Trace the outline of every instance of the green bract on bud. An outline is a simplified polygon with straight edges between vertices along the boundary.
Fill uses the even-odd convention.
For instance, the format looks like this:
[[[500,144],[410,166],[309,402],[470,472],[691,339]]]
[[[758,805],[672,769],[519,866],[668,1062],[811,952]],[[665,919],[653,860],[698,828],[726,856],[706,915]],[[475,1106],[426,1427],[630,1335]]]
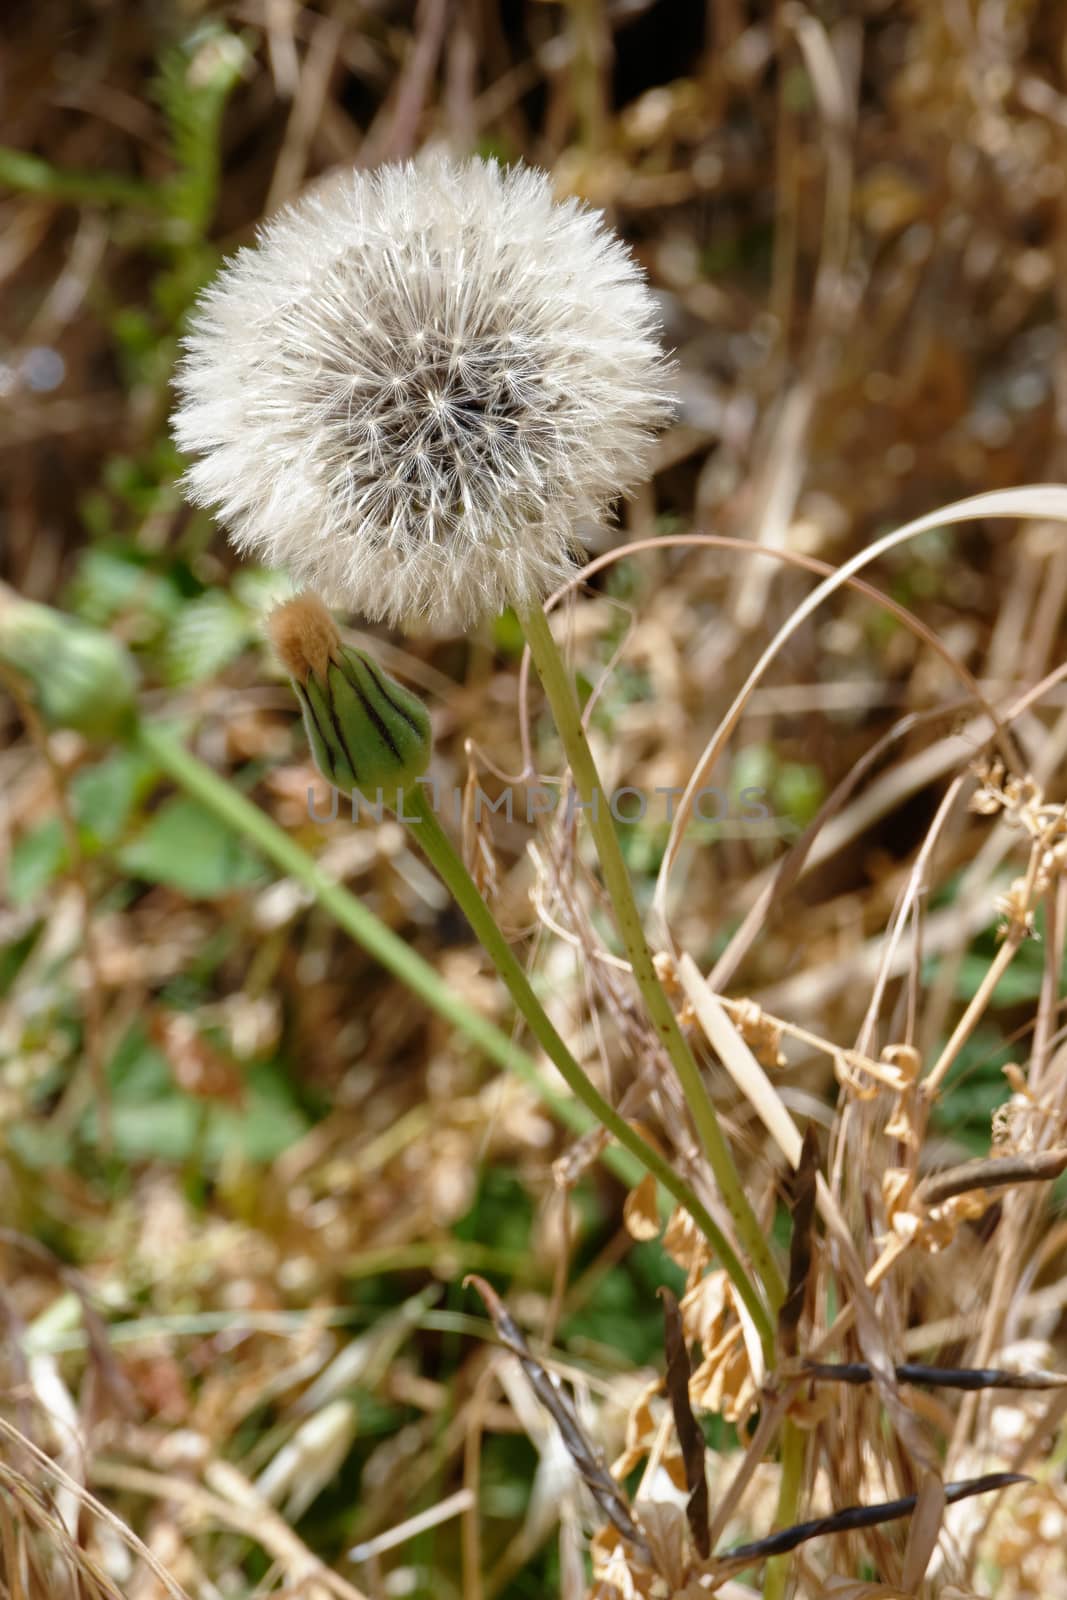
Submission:
[[[316,765],[329,783],[346,794],[356,790],[369,797],[395,798],[428,769],[432,746],[429,712],[421,701],[384,672],[366,652],[344,645],[329,612],[313,594],[305,593],[275,609],[269,620],[269,629],[276,652],[289,673],[304,714],[304,719]]]
[[[136,712],[137,671],[128,652],[118,641],[106,633],[47,606],[28,601],[0,585],[0,660],[25,680],[44,721],[52,727],[73,729],[91,738],[109,738],[126,732],[134,723]]]

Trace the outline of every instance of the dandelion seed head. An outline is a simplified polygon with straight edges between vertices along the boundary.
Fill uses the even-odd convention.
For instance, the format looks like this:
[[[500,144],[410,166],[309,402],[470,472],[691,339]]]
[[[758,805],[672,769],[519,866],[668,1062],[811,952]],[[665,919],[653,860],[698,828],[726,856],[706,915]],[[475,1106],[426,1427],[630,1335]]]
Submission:
[[[196,458],[185,481],[196,502],[215,506],[238,547],[323,593],[327,601],[394,624],[421,620],[441,628],[467,626],[480,616],[540,599],[570,571],[578,524],[597,519],[646,473],[654,431],[669,416],[668,370],[658,343],[655,303],[632,256],[597,214],[572,199],[555,204],[547,176],[531,169],[435,157],[333,179],[265,225],[254,247],[238,251],[200,298],[180,364],[174,431],[179,446]]]

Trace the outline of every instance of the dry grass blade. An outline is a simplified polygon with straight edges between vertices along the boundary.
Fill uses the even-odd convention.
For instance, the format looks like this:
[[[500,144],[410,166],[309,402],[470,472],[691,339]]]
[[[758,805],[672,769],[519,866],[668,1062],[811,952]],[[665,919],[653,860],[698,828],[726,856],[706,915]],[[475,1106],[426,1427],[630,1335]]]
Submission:
[[[0,1464],[0,1574],[6,1586],[2,1591],[6,1600],[55,1600],[56,1592],[75,1595],[82,1600],[126,1600],[102,1568],[94,1556],[75,1539],[40,1488],[12,1468]]]
[[[938,1540],[946,1503],[945,1488],[937,1473],[927,1472],[922,1482],[910,1528],[902,1575],[904,1591],[910,1593],[917,1589],[925,1574]]]
[[[4,1419],[0,1417],[0,1434],[15,1451],[23,1450],[40,1470],[51,1477],[66,1491],[76,1497],[82,1507],[96,1516],[143,1561],[161,1587],[161,1591],[171,1596],[173,1600],[190,1600],[188,1593],[167,1571],[143,1541],[112,1511],[65,1472],[59,1465]],[[21,1498],[40,1505],[40,1496],[18,1475],[26,1492]],[[90,1565],[88,1556],[79,1549],[75,1558],[86,1567]],[[15,1476],[11,1474],[8,1481],[9,1489]]]
[[[792,1551],[801,1544],[821,1536],[873,1527],[908,1516],[915,1511],[919,1496],[911,1495],[896,1500],[868,1506],[849,1507],[826,1517],[798,1524],[755,1542],[735,1547],[723,1553],[720,1560],[743,1565]],[[953,1504],[976,1495],[994,1492],[1019,1484],[1034,1481],[1025,1474],[997,1473],[945,1485],[945,1503]]]
[[[746,558],[753,555],[771,558],[774,563],[815,573],[829,581],[838,571],[832,565],[796,550],[780,549],[725,535],[694,533],[661,535],[651,539],[633,540],[588,562],[548,598],[546,608],[551,611],[566,597],[608,567],[646,551],[659,551],[669,547],[721,549]],[[841,581],[874,602],[899,621],[940,658],[978,704],[993,727],[999,747],[1012,755],[1009,765],[1015,765],[1009,734],[998,712],[970,671],[947,649],[940,637],[909,609],[862,578],[851,575]],[[530,656],[528,648],[523,653],[519,684],[519,711],[523,758],[522,776],[534,771],[529,721],[528,698]],[[797,845],[803,853],[805,836]],[[943,707],[929,716],[945,714]]]
[[[668,880],[687,824],[691,817],[693,800],[710,775],[736,727],[750,695],[779,651],[830,594],[871,561],[904,543],[944,524],[997,516],[1037,519],[1067,518],[1067,491],[1063,486],[1046,484],[979,494],[919,517],[870,544],[843,564],[833,576],[825,580],[792,612],[763,652],[701,756],[687,784],[672,821],[670,836],[657,879],[654,904],[666,924]]]
[[[839,1314],[835,1326],[838,1334],[855,1318],[862,1351],[875,1370],[880,1396],[898,1433],[916,1459],[931,1467],[934,1463],[931,1448],[897,1393],[885,1331],[870,1289],[877,1280],[878,1267],[865,1275],[854,1245],[849,1227],[824,1177],[816,1173],[816,1198],[818,1209],[840,1255],[842,1269],[848,1283],[849,1302]],[[780,1095],[716,995],[711,992],[690,954],[682,953],[677,969],[685,994],[710,1044],[789,1162],[795,1167],[800,1163],[803,1139]],[[882,1254],[886,1268],[906,1246],[893,1238]]]
[[[787,1294],[779,1312],[778,1331],[780,1349],[785,1357],[796,1354],[799,1323],[804,1309],[812,1259],[812,1229],[816,1202],[819,1155],[818,1138],[811,1125],[805,1131],[799,1163],[788,1181],[792,1226]]]
[[[425,1511],[409,1518],[373,1539],[352,1548],[348,1553],[349,1559],[356,1561],[369,1561],[388,1550],[394,1549],[429,1529],[436,1527],[453,1517],[461,1515],[471,1510],[476,1502],[471,1488],[463,1488]]]
[[[627,1503],[618,1487],[602,1465],[587,1439],[571,1404],[557,1382],[533,1356],[520,1329],[495,1291],[482,1277],[472,1274],[463,1279],[465,1285],[473,1286],[484,1301],[501,1343],[517,1358],[537,1398],[555,1421],[567,1450],[589,1491],[618,1532],[636,1548],[645,1552],[646,1544],[634,1521]]]
[[[327,1593],[339,1600],[369,1600],[364,1591],[336,1572],[310,1550],[279,1513],[256,1493],[255,1487],[231,1464],[217,1459],[208,1463],[204,1472],[206,1487],[172,1473],[162,1473],[100,1458],[93,1463],[93,1477],[97,1484],[178,1504],[192,1516],[199,1517],[231,1533],[237,1533],[254,1542],[296,1582],[318,1586],[312,1592]],[[184,1597],[186,1592],[174,1585],[171,1593]]]
[[[9,421],[0,507],[0,606],[47,601],[135,654],[145,728],[166,727],[218,777],[207,811],[123,733],[97,740],[52,725],[65,649],[0,691],[0,1183],[0,1344],[0,1600],[196,1600],[547,1596],[566,1600],[972,1600],[1067,1596],[1067,1219],[1058,1203],[1067,1165],[1067,489],[1063,464],[1067,87],[1056,82],[1057,7],[1033,5],[671,5],[671,1],[241,0],[170,7],[9,5],[10,124],[0,143],[0,279],[11,314],[0,359],[0,414]],[[673,414],[616,526],[582,523],[551,602],[659,972],[722,1119],[746,1198],[777,1257],[765,1341],[683,1213],[664,1219],[656,1185],[594,1175],[604,1128],[573,1136],[332,922],[341,884],[483,1024],[522,1029],[482,950],[386,804],[325,805],[291,692],[263,647],[262,616],[290,587],[276,567],[293,531],[267,509],[262,557],[227,543],[224,517],[187,507],[169,423],[174,361],[206,279],[293,200],[334,221],[348,181],[432,148],[537,167],[559,200],[604,215],[655,297]],[[357,610],[342,639],[425,698],[434,724],[432,803],[561,1036],[617,1112],[718,1215],[689,1116],[615,939],[595,850],[512,617],[472,633],[382,627]],[[424,369],[430,433],[478,440],[464,487],[477,499],[543,400],[526,334],[500,360],[500,404],[468,405],[510,303],[483,325],[462,310],[482,273],[468,246],[484,218],[454,214],[441,235],[392,209],[379,241],[412,246],[401,325],[373,314],[370,343],[327,312],[349,263],[316,254],[294,305],[242,299],[225,342],[243,339],[258,307],[270,325],[248,356],[311,385],[309,427],[218,479],[228,501],[247,473],[283,466],[301,520],[309,440],[330,433],[321,465],[354,528],[394,480],[424,554],[426,459],[411,431],[377,431],[365,400]],[[423,323],[451,244],[464,250],[454,344]],[[242,796],[294,846],[266,876],[245,851]],[[582,275],[537,309],[586,318],[603,297]],[[496,1333],[483,1305],[438,1302],[468,1272],[496,1286]],[[761,1554],[840,1508],[831,1532],[756,1566]],[[538,503],[582,467],[568,447],[535,488]],[[356,508],[348,469],[364,449],[373,485]],[[1039,1481],[988,1494],[980,1475],[1029,1473]],[[439,503],[457,532],[471,508],[446,486]],[[567,399],[600,414],[569,357]],[[457,546],[427,568],[430,610]],[[946,1511],[946,1481],[975,1495]]]
[[[27,1254],[78,1300],[87,1341],[103,1385],[116,1408],[123,1416],[131,1417],[136,1414],[137,1405],[130,1383],[123,1373],[111,1350],[106,1323],[94,1306],[92,1291],[80,1273],[64,1264],[41,1242],[10,1228],[0,1228],[0,1244],[6,1244]]]
[[[689,1393],[690,1361],[678,1301],[669,1289],[662,1287],[659,1292],[664,1306],[666,1369],[666,1386],[682,1455],[688,1493],[686,1512],[695,1547],[702,1558],[706,1559],[710,1553],[709,1507],[705,1457],[705,1441],[692,1409]]]
[[[796,1169],[801,1160],[803,1141],[789,1111],[766,1073],[744,1041],[733,1021],[727,1016],[719,996],[713,994],[689,953],[683,953],[677,965],[678,975],[688,1000],[709,1042],[735,1083],[753,1107],[787,1161]],[[821,1185],[819,1191],[820,1204],[825,1208],[834,1203]]]

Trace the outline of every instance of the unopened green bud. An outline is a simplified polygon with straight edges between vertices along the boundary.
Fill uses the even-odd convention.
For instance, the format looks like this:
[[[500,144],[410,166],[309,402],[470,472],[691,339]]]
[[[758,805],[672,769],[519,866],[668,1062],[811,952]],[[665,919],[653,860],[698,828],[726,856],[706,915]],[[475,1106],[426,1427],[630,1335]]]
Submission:
[[[26,600],[0,585],[0,660],[25,680],[44,721],[52,727],[73,729],[91,738],[107,739],[130,730],[136,717],[137,668],[123,645],[109,634],[47,606]]]
[[[430,718],[423,703],[386,675],[365,653],[352,648],[342,648],[338,661],[330,663],[324,684],[312,673],[304,686],[296,684],[312,749],[320,771],[335,787],[347,793],[355,789],[370,796],[380,789],[387,798],[403,791],[427,770],[431,751]]]
[[[277,608],[270,617],[270,632],[276,651],[289,672],[299,700],[316,765],[329,783],[346,794],[356,790],[373,799],[379,792],[391,802],[427,771],[432,747],[429,712],[421,701],[392,678],[365,652],[344,645],[329,612],[315,596],[305,593]]]

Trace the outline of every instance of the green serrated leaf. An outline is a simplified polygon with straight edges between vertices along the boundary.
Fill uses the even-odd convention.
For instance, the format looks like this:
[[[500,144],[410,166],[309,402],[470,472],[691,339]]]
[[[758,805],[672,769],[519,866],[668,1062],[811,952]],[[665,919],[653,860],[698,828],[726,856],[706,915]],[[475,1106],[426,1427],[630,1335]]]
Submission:
[[[241,38],[216,21],[206,21],[179,46],[163,54],[155,92],[168,120],[174,158],[180,170],[164,189],[166,207],[193,235],[202,233],[214,212],[219,180],[219,131],[225,103],[246,68],[250,53]]]
[[[64,601],[79,616],[99,627],[105,627],[121,614],[132,613],[147,630],[154,633],[174,617],[183,599],[174,583],[117,551],[95,547],[84,550]]]
[[[263,868],[238,837],[205,808],[185,797],[174,797],[153,816],[141,833],[118,853],[118,865],[133,877],[169,886],[195,899],[214,899],[247,887],[263,879]]]
[[[168,635],[164,655],[164,668],[168,681],[175,684],[198,682],[211,677],[232,661],[249,643],[254,631],[247,610],[222,590],[210,590],[198,598],[186,603],[178,613]]]

